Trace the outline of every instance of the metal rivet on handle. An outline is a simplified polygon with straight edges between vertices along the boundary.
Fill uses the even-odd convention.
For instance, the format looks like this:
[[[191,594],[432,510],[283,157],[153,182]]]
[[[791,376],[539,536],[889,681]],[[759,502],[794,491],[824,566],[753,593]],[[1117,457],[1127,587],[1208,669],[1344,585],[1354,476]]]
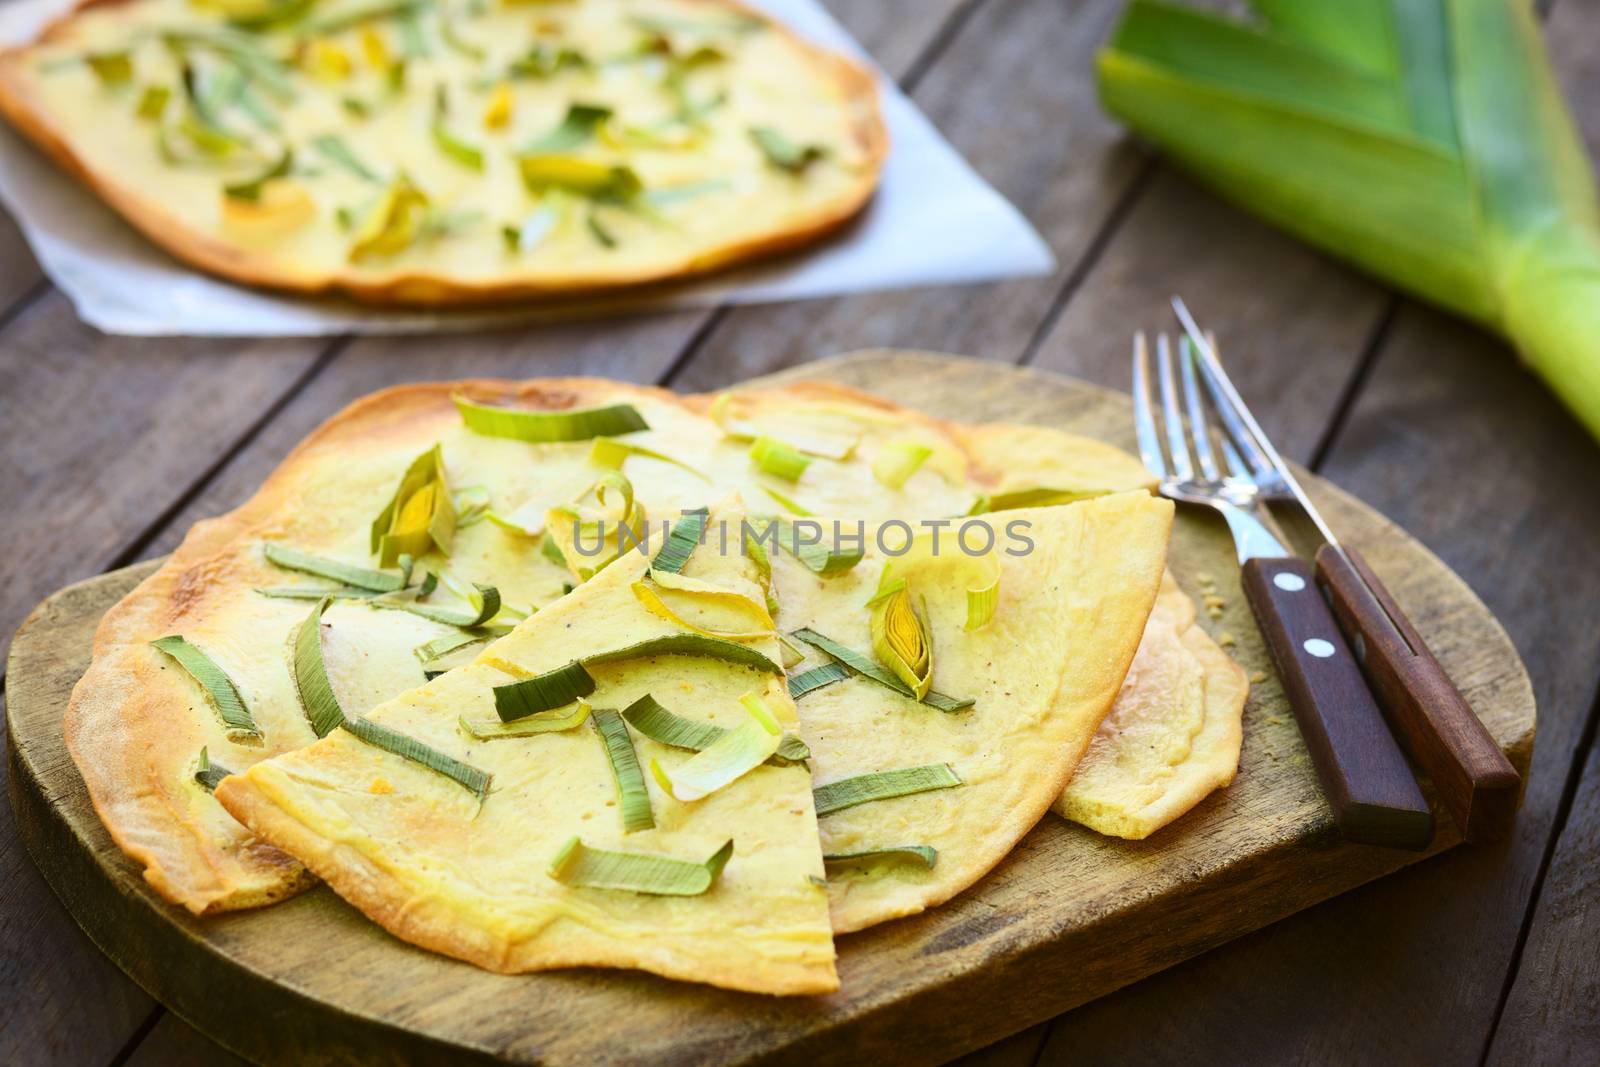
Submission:
[[[1307,639],[1303,644],[1304,651],[1317,658],[1325,658],[1332,657],[1336,650],[1334,645],[1326,640],[1318,638]]]
[[[1275,575],[1273,579],[1274,585],[1283,590],[1291,592],[1297,592],[1303,590],[1306,585],[1305,580],[1296,574],[1286,572],[1282,572]]]

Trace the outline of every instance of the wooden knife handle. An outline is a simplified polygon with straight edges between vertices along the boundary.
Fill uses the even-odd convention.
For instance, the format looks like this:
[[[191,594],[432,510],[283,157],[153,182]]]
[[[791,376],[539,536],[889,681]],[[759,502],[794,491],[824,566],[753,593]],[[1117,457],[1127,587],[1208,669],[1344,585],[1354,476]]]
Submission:
[[[1417,850],[1426,847],[1433,837],[1433,816],[1401,751],[1391,735],[1356,662],[1316,584],[1312,564],[1297,558],[1254,558],[1243,563],[1241,583],[1268,644],[1321,783],[1345,840]]]
[[[1317,571],[1335,615],[1351,643],[1357,660],[1405,749],[1427,774],[1465,839],[1470,842],[1487,841],[1505,833],[1513,821],[1520,794],[1519,776],[1381,581],[1356,550],[1324,545],[1316,555]]]

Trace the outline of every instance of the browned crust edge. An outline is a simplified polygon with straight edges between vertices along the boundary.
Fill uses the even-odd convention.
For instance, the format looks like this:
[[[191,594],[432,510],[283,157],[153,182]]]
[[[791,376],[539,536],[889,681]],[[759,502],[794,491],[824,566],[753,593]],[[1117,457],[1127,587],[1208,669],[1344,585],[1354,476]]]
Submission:
[[[177,259],[223,279],[245,285],[309,297],[341,295],[372,306],[441,308],[565,300],[656,287],[699,277],[806,247],[841,229],[861,212],[875,191],[890,144],[874,77],[868,70],[848,58],[805,41],[786,26],[735,0],[704,0],[749,14],[783,35],[842,86],[856,113],[856,136],[866,155],[859,178],[848,194],[808,219],[783,229],[752,235],[683,260],[678,266],[607,275],[603,273],[489,283],[468,283],[423,270],[407,269],[369,275],[345,270],[319,275],[294,274],[260,255],[197,232],[135,189],[89,167],[71,148],[66,138],[33,100],[21,69],[32,48],[60,33],[82,10],[129,0],[88,0],[44,28],[36,42],[0,52],[0,113],[22,134],[150,240]]]

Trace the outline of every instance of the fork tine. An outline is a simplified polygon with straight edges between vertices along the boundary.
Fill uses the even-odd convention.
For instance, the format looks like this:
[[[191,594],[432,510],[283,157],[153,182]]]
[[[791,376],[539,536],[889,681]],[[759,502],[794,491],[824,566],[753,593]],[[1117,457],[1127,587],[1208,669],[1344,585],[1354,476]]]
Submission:
[[[1135,334],[1132,356],[1132,392],[1135,429],[1140,454],[1146,468],[1158,478],[1166,478],[1166,466],[1156,425],[1149,382],[1148,351],[1145,334],[1140,331]]]
[[[1250,478],[1249,468],[1228,437],[1224,436],[1221,442],[1226,465],[1231,476],[1241,478]]]
[[[1221,476],[1212,448],[1210,423],[1205,411],[1204,400],[1196,379],[1195,365],[1197,358],[1192,345],[1187,336],[1181,336],[1179,340],[1181,379],[1193,450],[1200,472],[1205,479],[1215,481]]]
[[[1256,442],[1254,437],[1218,383],[1213,369],[1205,360],[1195,359],[1195,363],[1227,435],[1235,451],[1229,462],[1237,461],[1257,478],[1274,477],[1276,472],[1270,460]],[[1218,352],[1213,334],[1208,331],[1206,339],[1214,355]],[[1236,476],[1244,476],[1245,469],[1235,471]]]
[[[1167,334],[1163,332],[1157,335],[1157,354],[1158,386],[1164,418],[1167,442],[1172,461],[1172,476],[1181,481],[1193,479],[1193,464],[1178,403],[1172,363],[1171,345]]]

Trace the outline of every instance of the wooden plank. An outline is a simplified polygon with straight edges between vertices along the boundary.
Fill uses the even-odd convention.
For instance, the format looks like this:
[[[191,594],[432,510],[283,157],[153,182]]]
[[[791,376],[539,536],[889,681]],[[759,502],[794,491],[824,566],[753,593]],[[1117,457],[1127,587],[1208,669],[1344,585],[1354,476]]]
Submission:
[[[1218,334],[1219,348],[1240,390],[1282,452],[1301,461],[1309,459],[1358,366],[1363,349],[1391,301],[1385,291],[1341,265],[1228,204],[1163,165],[1131,210],[1115,237],[1038,349],[1032,363],[1120,389],[1128,388],[1130,340],[1135,329],[1173,332],[1176,324],[1168,302],[1173,294],[1182,295],[1202,325]]]
[[[1593,906],[1600,889],[1600,750],[1591,737],[1588,758],[1562,834],[1544,880],[1542,892],[1510,994],[1486,1062],[1493,1067],[1512,1067],[1523,1064],[1580,1064],[1591,1062],[1600,1043],[1600,962],[1595,953],[1600,941],[1600,910]]]
[[[0,960],[0,1063],[67,1067],[110,1062],[156,1004],[88,941],[27,856],[9,813],[0,819],[0,913],[3,917],[4,944]],[[0,777],[10,786],[9,762]]]
[[[1138,175],[1144,160],[1100,112],[1092,80],[1092,54],[1109,29],[1120,5],[1112,0],[1063,5],[1056,0],[993,0],[977,10],[934,68],[913,91],[913,98],[968,161],[1029,217],[1055,252],[1061,266],[1054,275],[959,289],[943,288],[855,295],[820,301],[731,311],[673,383],[684,390],[710,390],[747,377],[849,348],[882,344],[960,352],[1005,361],[1018,360],[1069,274],[1091,245],[1104,220]]]
[[[401,946],[323,890],[248,914],[198,921],[162,904],[108,841],[60,744],[58,719],[67,689],[83,667],[89,630],[102,607],[146,571],[144,566],[75,586],[51,601],[15,645],[11,673],[17,758],[38,788],[17,791],[28,846],[98,941],[176,1010],[265,1061],[292,1061],[312,1045],[328,1059],[371,1057],[401,1041],[417,1061],[488,1053],[549,1064],[626,1058],[656,1062],[775,1057],[833,1062],[918,1062],[959,1053],[1317,900],[1417,859],[1416,854],[1333,844],[1332,825],[1275,684],[1258,685],[1249,706],[1243,767],[1236,783],[1184,818],[1183,831],[1143,844],[1109,840],[1055,819],[1045,819],[1009,859],[971,890],[942,908],[841,940],[842,992],[820,1001],[749,998],[623,972],[563,972],[506,979]],[[1526,680],[1499,629],[1456,579],[1393,528],[1352,500],[1313,481],[1313,491],[1380,570],[1518,762],[1526,758],[1532,726]],[[1126,400],[1081,384],[978,362],[879,353],[811,370],[819,376],[896,394],[937,414],[1034,419],[1128,441]],[[1223,574],[1233,548],[1220,524],[1186,514],[1174,536],[1174,568],[1181,577],[1205,570]],[[1240,636],[1236,652],[1249,670],[1266,667],[1261,642],[1243,628],[1238,591],[1224,583],[1225,625]],[[263,977],[294,974],[293,990]],[[287,1012],[298,1020],[294,1029],[275,1024]]]
[[[714,315],[708,310],[619,317],[608,322],[582,321],[466,335],[359,338],[347,347],[273,421],[164,527],[139,556],[148,559],[174,549],[193,521],[237,507],[296,443],[330,415],[356,397],[398,382],[444,378],[586,375],[653,383],[665,377],[683,350]],[[890,74],[901,74],[929,49],[970,0],[894,0],[888,3],[858,3],[836,0],[828,6]]]
[[[0,571],[0,640],[7,641],[26,611],[51,588],[107,567],[218,461],[278,396],[294,387],[325,341],[140,340],[102,336],[78,321],[64,297],[54,291],[28,308],[0,334],[0,369],[7,386],[0,398],[0,423],[7,427],[0,470],[0,498],[7,502],[0,529],[7,550]]]
[[[35,294],[46,281],[22,235],[11,217],[0,210],[0,318],[13,314],[18,302]]]
[[[1485,1045],[1579,730],[1594,694],[1594,664],[1600,661],[1600,573],[1594,567],[1600,498],[1571,491],[1600,469],[1600,450],[1500,343],[1438,313],[1406,306],[1323,472],[1378,505],[1466,576],[1507,627],[1536,680],[1541,729],[1525,803],[1512,838],[1496,845],[1459,850],[1304,913],[1218,952],[1056,1021],[1045,1057],[1069,1051],[1088,1060],[1127,1054],[1134,1033],[1140,1055],[1158,1063],[1228,1059],[1476,1063]],[[1228,1003],[1230,1015],[1251,1025],[1220,1027],[1197,1009],[1201,1003]]]
[[[1487,1058],[1494,1066],[1522,1063],[1580,1063],[1593,1058],[1593,1050],[1600,1046],[1600,1022],[1594,1005],[1600,1001],[1600,968],[1596,964],[1595,946],[1600,943],[1600,916],[1593,907],[1600,864],[1600,747],[1594,742],[1594,716],[1600,713],[1599,694],[1589,722],[1589,751],[1567,820],[1551,860],[1506,1005]],[[1600,56],[1591,45],[1600,31],[1600,4],[1590,0],[1560,0],[1549,17],[1548,48],[1592,157],[1600,157]],[[1599,545],[1592,527],[1587,531],[1590,559]]]
[[[124,1067],[247,1067],[247,1062],[222,1047],[169,1012],[163,1012],[159,1020],[125,1062]]]

